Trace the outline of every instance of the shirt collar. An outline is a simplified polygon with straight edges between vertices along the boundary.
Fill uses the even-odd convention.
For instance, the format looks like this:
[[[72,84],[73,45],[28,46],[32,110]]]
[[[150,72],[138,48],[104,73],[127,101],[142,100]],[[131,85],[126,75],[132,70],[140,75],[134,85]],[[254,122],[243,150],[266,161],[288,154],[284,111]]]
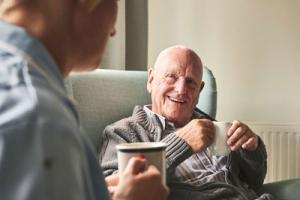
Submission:
[[[174,123],[167,121],[168,120],[164,117],[152,111],[152,105],[148,104],[150,105],[144,105],[143,109],[146,113],[148,117],[153,118],[157,117],[162,126],[162,129],[165,130],[167,126],[172,128],[175,129],[175,127]]]

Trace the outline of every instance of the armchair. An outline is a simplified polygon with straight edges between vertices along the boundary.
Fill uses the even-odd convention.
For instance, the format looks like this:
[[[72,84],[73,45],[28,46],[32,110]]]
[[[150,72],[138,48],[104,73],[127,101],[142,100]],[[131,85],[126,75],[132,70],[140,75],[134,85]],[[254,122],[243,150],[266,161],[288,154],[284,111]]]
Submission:
[[[148,104],[152,101],[146,89],[147,75],[147,71],[132,71],[110,70],[99,69],[93,72],[75,74],[71,74],[67,83],[67,89],[79,112],[82,124],[88,136],[97,149],[99,146],[101,137],[101,133],[105,126],[113,122],[132,114],[133,107],[138,104],[141,105]],[[204,69],[204,76],[205,86],[201,94],[197,107],[215,119],[216,116],[217,98],[216,81],[211,71],[206,66]],[[274,194],[277,199],[284,200],[293,200],[300,199],[300,180],[290,180],[281,182],[266,184],[259,190],[260,193],[267,192]]]

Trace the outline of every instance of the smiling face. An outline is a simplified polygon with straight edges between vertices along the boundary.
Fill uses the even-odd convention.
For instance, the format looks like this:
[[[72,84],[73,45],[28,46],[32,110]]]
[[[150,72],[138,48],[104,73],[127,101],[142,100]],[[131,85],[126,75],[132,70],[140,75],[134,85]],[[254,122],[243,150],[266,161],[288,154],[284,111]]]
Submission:
[[[198,101],[199,94],[205,84],[202,81],[202,64],[200,59],[192,50],[182,47],[172,47],[167,49],[160,54],[155,64],[154,68],[149,70],[149,74],[147,86],[148,91],[151,92],[152,104],[152,111],[163,116],[169,121],[173,122],[177,128],[185,125],[190,121],[193,111]]]

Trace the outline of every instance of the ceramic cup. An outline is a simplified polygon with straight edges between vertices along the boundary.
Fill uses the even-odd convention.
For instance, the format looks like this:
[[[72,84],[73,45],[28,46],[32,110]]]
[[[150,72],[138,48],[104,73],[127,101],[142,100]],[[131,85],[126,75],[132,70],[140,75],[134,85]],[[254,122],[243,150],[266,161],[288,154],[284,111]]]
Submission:
[[[208,147],[210,155],[223,156],[225,156],[229,154],[230,152],[230,148],[227,144],[227,133],[232,124],[231,122],[212,122],[214,123],[215,137],[213,143]]]
[[[116,146],[117,150],[118,162],[118,167],[119,173],[123,173],[125,169],[130,158],[135,157],[145,157],[148,163],[154,165],[160,172],[164,183],[166,184],[166,167],[165,154],[166,144],[161,142],[145,142],[141,143],[129,143],[119,144]]]

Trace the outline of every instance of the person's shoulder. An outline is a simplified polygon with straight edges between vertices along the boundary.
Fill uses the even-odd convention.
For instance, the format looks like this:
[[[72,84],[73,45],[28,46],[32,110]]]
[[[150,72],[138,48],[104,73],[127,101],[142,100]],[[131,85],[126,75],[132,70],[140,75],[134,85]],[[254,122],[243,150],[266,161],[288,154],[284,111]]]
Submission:
[[[26,118],[27,118],[35,112],[36,102],[37,104],[36,97],[34,90],[30,87],[30,80],[27,76],[28,72],[24,67],[27,63],[23,61],[21,57],[8,53],[2,51],[0,54],[0,61],[1,65],[0,74],[0,116],[1,120],[0,125],[1,127],[5,126],[9,126],[15,124],[19,122],[24,122]]]
[[[66,119],[70,118],[72,121],[76,112],[70,113],[74,110],[72,104],[68,98],[63,92],[63,88],[55,90],[53,88],[48,82],[45,77],[42,76],[35,67],[31,66],[30,62],[19,55],[10,53],[5,53],[5,51],[0,51],[0,62],[2,66],[0,70],[0,127],[3,128],[13,126],[20,124],[30,123],[33,121],[43,121],[43,123],[53,123],[62,118]],[[52,85],[56,84],[57,88],[61,87],[59,84],[51,83]],[[70,123],[66,121],[63,123]]]

